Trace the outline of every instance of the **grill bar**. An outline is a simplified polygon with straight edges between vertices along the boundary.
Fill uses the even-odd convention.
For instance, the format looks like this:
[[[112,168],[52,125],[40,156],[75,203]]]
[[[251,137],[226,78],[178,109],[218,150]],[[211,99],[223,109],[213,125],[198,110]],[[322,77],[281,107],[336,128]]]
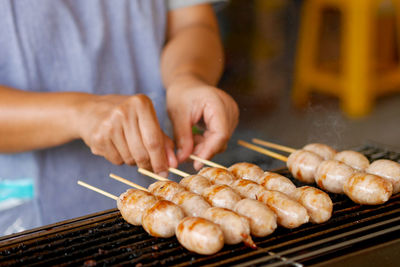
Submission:
[[[184,249],[175,238],[164,239],[151,237],[140,227],[130,225],[125,222],[116,209],[110,210],[0,238],[0,266],[81,265],[129,265],[148,266],[173,265],[177,266],[200,265],[215,266],[219,265],[254,266],[273,266],[290,265],[299,266],[318,263],[329,260],[333,256],[338,257],[359,251],[361,249],[388,243],[399,239],[400,203],[400,194],[391,197],[389,201],[383,205],[375,206],[364,206],[353,203],[346,196],[331,194],[331,198],[334,203],[334,210],[332,218],[327,222],[319,225],[307,224],[295,229],[285,229],[280,227],[271,235],[265,238],[253,238],[259,249],[253,250],[241,244],[235,245],[226,245],[219,253],[209,256],[203,256],[192,253]],[[367,146],[360,150],[370,159],[389,158],[400,162],[400,153],[398,153]],[[291,178],[287,168],[276,171]],[[299,186],[303,185],[297,181],[293,180]]]
[[[70,231],[73,227],[69,223],[73,223],[74,227],[77,228],[95,223],[98,223],[114,217],[120,212],[116,209],[112,209],[93,214],[84,216],[49,225],[28,230],[10,235],[6,236],[0,237],[0,248],[4,247],[4,246],[13,244],[18,243],[39,237],[46,233],[50,231],[53,233],[58,232],[63,232],[67,227]]]
[[[335,240],[340,239],[344,237],[350,236],[357,233],[364,232],[371,229],[388,224],[400,221],[400,216],[395,218],[391,219],[367,226],[350,231],[317,241],[304,245],[283,251],[278,253],[274,252],[274,254],[280,256],[281,259],[283,256],[312,247],[325,244]],[[326,251],[346,246],[350,244],[358,242],[391,232],[400,230],[400,225],[397,225],[390,228],[383,230],[378,231],[361,237],[359,237],[327,247],[313,251],[313,252],[289,259],[292,263],[300,259],[315,255],[320,254]],[[267,256],[254,260],[250,261],[245,264],[234,265],[236,266],[246,266],[259,263],[264,262],[273,258],[277,256]],[[283,263],[275,263],[270,266],[278,266]]]
[[[400,226],[394,226],[394,227],[376,232],[377,233],[368,234],[365,236],[354,239],[347,241],[334,245],[307,253],[290,259],[294,261],[307,258],[311,256],[317,255],[333,250],[353,244],[366,240],[389,233],[400,230]],[[270,267],[283,265],[285,263],[280,263],[278,264],[271,264]]]
[[[397,209],[383,214],[379,214],[375,216],[363,219],[358,222],[356,230],[347,230],[348,228],[352,229],[355,226],[353,222],[348,223],[339,227],[331,227],[324,231],[317,232],[312,234],[305,234],[301,231],[299,232],[300,238],[295,238],[294,236],[290,236],[294,238],[288,241],[265,247],[261,249],[252,252],[245,255],[234,257],[221,262],[220,263],[228,264],[236,261],[245,259],[251,256],[263,255],[263,254],[272,252],[272,250],[276,250],[281,249],[281,252],[273,252],[282,256],[297,251],[301,250],[305,250],[309,247],[313,246],[312,243],[308,243],[300,245],[305,242],[313,242],[312,239],[317,239],[319,240],[314,242],[326,243],[332,240],[349,235],[353,233],[352,231],[359,232],[358,229],[362,229],[359,231],[364,231],[372,228],[391,223],[391,218],[388,222],[383,218],[389,216],[395,220],[400,220],[400,208]],[[366,226],[363,228],[359,228],[359,226],[365,223],[370,223],[379,219],[378,223]],[[332,235],[330,237],[326,238],[323,237],[328,235]],[[284,250],[285,247],[289,247],[290,249]],[[257,243],[257,245],[261,246],[261,243]]]

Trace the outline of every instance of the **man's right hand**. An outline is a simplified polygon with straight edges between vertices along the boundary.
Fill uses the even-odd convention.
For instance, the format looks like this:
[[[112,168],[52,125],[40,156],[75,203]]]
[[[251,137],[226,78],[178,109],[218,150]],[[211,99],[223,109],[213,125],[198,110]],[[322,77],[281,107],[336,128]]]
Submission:
[[[78,129],[79,135],[90,148],[93,154],[102,156],[114,164],[124,164],[133,165],[150,170],[165,176],[169,166],[173,167],[177,167],[177,160],[174,153],[174,146],[172,141],[162,130],[159,125],[154,107],[150,99],[144,95],[139,94],[132,96],[114,95],[96,96],[90,97],[88,101],[84,101],[79,108]]]

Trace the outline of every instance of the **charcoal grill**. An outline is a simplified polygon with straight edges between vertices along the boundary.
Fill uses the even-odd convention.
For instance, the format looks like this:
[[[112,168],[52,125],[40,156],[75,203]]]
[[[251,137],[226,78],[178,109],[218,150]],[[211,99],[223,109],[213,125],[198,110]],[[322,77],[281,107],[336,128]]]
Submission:
[[[352,259],[364,259],[369,261],[368,266],[375,265],[369,258],[377,259],[380,266],[396,266],[400,252],[400,194],[393,196],[385,205],[373,206],[357,205],[344,196],[332,194],[331,197],[334,203],[333,217],[327,222],[319,225],[307,224],[295,229],[285,229],[280,227],[270,236],[263,238],[253,238],[259,248],[255,250],[246,247],[242,244],[236,245],[227,245],[219,253],[209,256],[201,256],[186,250],[173,238],[164,239],[151,237],[140,227],[130,225],[123,220],[117,209],[113,209],[0,238],[0,266],[27,266],[64,265],[80,266],[111,265],[150,266],[169,265],[186,266],[190,265],[261,266],[299,266],[339,264]],[[400,153],[390,151],[372,146],[365,146],[359,149],[371,160],[385,158],[400,162]],[[389,257],[383,256],[381,261],[377,256],[386,248],[391,248],[399,254]],[[287,169],[280,169],[276,171],[291,178]],[[298,185],[302,184],[292,179]]]

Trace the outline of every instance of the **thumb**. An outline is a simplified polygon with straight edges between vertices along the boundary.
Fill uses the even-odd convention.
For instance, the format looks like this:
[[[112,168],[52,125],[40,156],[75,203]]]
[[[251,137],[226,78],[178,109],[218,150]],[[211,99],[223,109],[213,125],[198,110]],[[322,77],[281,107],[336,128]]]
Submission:
[[[164,133],[164,144],[168,161],[169,168],[170,167],[177,168],[178,164],[174,151],[174,144],[172,140],[166,135]]]
[[[193,138],[191,126],[190,118],[182,115],[176,115],[175,117],[171,118],[173,126],[174,132],[174,137],[177,147],[177,157],[179,162],[181,162],[187,159],[192,152],[193,150]]]
[[[228,137],[220,134],[218,133],[213,133],[208,136],[200,143],[196,145],[195,152],[194,154],[204,159],[210,159],[216,154],[222,152],[226,149],[227,145]],[[199,170],[202,166],[201,162],[196,161],[195,160],[194,165],[194,169]]]

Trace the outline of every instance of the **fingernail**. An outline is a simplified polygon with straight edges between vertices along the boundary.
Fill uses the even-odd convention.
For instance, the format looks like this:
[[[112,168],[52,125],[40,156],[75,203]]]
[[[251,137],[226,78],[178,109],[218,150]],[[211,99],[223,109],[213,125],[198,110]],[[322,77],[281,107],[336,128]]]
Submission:
[[[194,163],[194,167],[196,171],[199,171],[203,166],[204,165],[200,162],[196,161]]]
[[[176,159],[175,155],[169,155],[168,158],[168,163],[169,167],[177,168],[178,163],[177,161],[177,157]]]
[[[160,172],[157,174],[163,177],[166,178],[168,177],[168,172],[166,171],[161,171],[163,172]]]
[[[200,150],[199,146],[196,146],[194,149],[193,154],[198,155]]]
[[[182,161],[183,160],[182,149],[178,149],[177,152],[177,157],[179,161]]]

